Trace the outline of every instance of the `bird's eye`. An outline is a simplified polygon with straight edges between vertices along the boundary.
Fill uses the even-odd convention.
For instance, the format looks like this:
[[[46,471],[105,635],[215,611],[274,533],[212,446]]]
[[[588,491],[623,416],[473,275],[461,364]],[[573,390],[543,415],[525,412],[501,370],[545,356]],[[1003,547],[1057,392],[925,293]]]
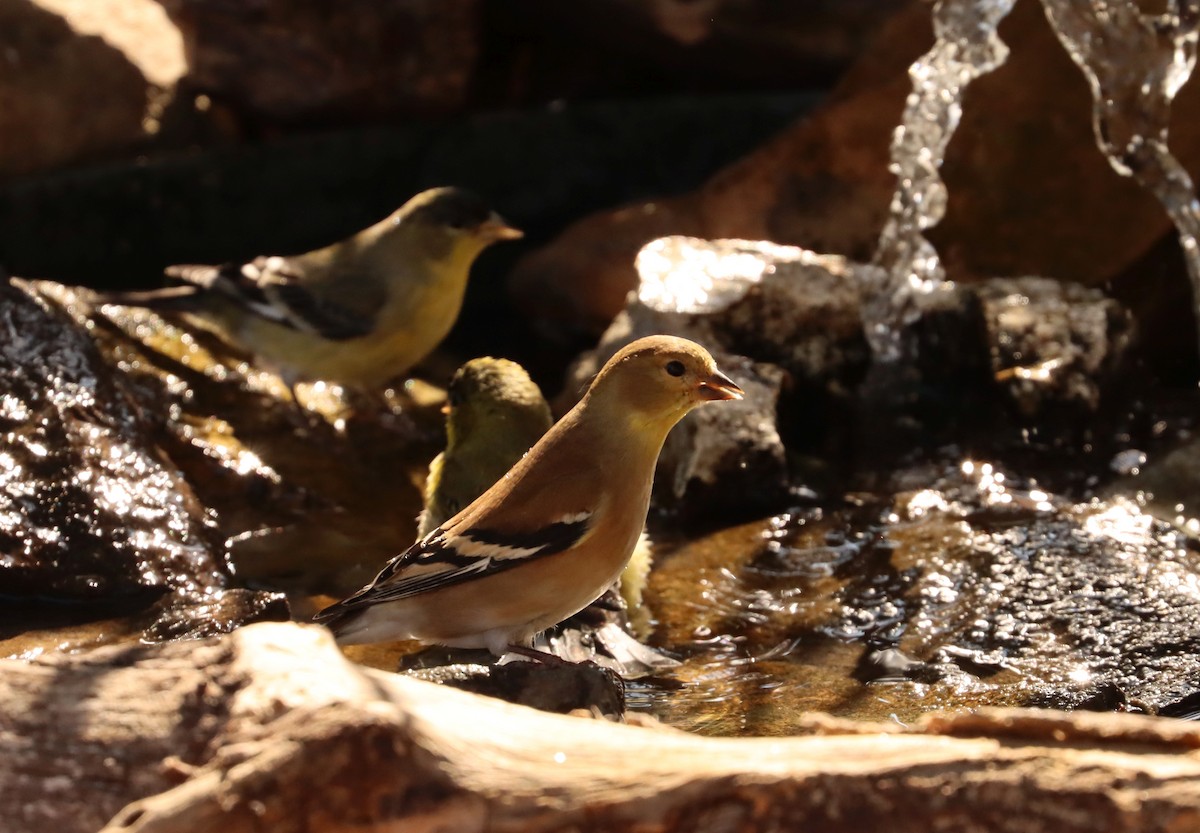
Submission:
[[[684,374],[685,370],[683,363],[676,360],[674,360],[666,364],[665,369],[668,374],[674,377],[680,377]]]
[[[451,407],[457,407],[462,404],[464,397],[461,391],[455,387],[451,387],[448,392],[447,400]]]

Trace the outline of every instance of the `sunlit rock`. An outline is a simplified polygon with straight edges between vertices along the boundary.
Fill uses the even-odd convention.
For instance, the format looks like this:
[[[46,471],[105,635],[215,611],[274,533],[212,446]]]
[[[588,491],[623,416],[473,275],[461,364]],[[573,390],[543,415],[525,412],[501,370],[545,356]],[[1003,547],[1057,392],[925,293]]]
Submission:
[[[576,391],[619,348],[642,336],[663,332],[688,337],[710,348],[718,362],[747,392],[745,399],[716,408],[702,408],[689,415],[672,434],[660,460],[660,481],[675,504],[694,514],[716,510],[735,513],[778,505],[788,492],[788,466],[776,416],[782,392],[798,380],[815,388],[861,375],[867,352],[858,315],[860,270],[867,269],[837,257],[823,257],[801,249],[753,241],[666,238],[647,245],[637,260],[643,281],[593,352],[586,354],[573,368],[565,390]]]
[[[4,137],[0,141],[0,178],[63,166],[97,158],[140,151],[159,133],[164,112],[174,98],[176,81],[187,71],[183,43],[160,3],[147,0],[21,0],[0,4],[0,49],[6,68],[0,75],[0,100],[3,104]]]
[[[152,429],[121,376],[112,372],[86,334],[26,284],[15,281],[0,284],[0,581],[12,609],[14,600],[45,600],[103,610],[133,612],[154,604],[149,633],[160,627],[181,636],[219,632],[245,621],[287,614],[278,597],[255,593],[229,594],[232,581],[221,537],[179,470],[157,450]]]

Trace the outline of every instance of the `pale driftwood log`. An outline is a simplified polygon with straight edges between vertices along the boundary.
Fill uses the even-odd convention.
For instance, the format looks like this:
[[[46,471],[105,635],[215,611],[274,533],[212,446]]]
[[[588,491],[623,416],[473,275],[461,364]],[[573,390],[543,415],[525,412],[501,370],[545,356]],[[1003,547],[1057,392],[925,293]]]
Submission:
[[[490,699],[355,666],[344,660],[323,629],[290,624],[259,624],[211,641],[103,649],[85,655],[0,663],[0,828],[10,833],[94,831],[109,833],[345,831],[793,831],[1200,831],[1200,727],[1166,720],[1117,715],[1002,712],[928,720],[917,733],[896,728],[815,720],[822,734],[784,739],[709,740],[677,732],[539,713]]]

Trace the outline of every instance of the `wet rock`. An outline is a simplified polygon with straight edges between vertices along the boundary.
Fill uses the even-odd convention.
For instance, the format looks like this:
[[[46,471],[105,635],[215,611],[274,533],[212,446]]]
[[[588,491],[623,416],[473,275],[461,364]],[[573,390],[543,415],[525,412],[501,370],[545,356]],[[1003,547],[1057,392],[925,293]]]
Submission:
[[[1074,406],[1090,412],[1099,409],[1103,384],[1127,366],[1134,337],[1133,319],[1126,309],[1099,290],[1042,278],[991,279],[974,287],[983,303],[993,354],[993,369],[1002,389],[1024,416],[1033,416],[1053,405]]]
[[[1165,447],[1148,451],[1133,449],[1128,453],[1114,455],[1109,466],[1118,476],[1116,480],[1106,486],[1102,493],[1105,497],[1134,496],[1155,515],[1171,522],[1191,535],[1200,537],[1200,441],[1191,429],[1183,429],[1168,437]]]
[[[826,462],[849,454],[869,467],[883,467],[911,447],[964,440],[963,425],[1003,427],[1010,410],[1022,420],[1096,413],[1105,395],[1127,381],[1135,330],[1129,310],[1098,290],[1039,278],[995,279],[969,285],[950,282],[914,298],[915,312],[896,334],[917,358],[910,364],[871,362],[864,332],[862,300],[883,274],[876,266],[766,242],[669,237],[649,243],[638,256],[639,285],[593,351],[581,358],[568,377],[567,392],[578,391],[614,351],[638,337],[660,332],[686,336],[706,345],[748,393],[745,400],[722,409],[698,409],[670,435],[660,463],[661,499],[669,496],[686,515],[705,516],[713,512],[773,511],[789,493],[789,475],[809,479],[821,490],[837,486],[839,478]]]
[[[110,616],[115,606],[133,612],[154,604],[148,636],[160,628],[191,635],[221,632],[243,622],[280,616],[280,599],[266,594],[229,594],[231,575],[220,536],[179,471],[157,451],[150,427],[120,376],[111,372],[88,337],[28,284],[14,280],[0,284],[0,438],[0,585],[10,599],[35,599],[102,608]]]
[[[0,51],[5,67],[0,74],[0,111],[3,115],[3,128],[0,132],[0,179],[105,156],[134,153],[150,143],[159,131],[163,111],[174,94],[174,85],[186,70],[183,43],[159,4],[149,0],[3,0],[0,4]]]
[[[824,710],[837,716],[888,717],[908,721],[927,711],[973,709],[983,705],[1032,705],[1179,714],[1192,712],[1200,686],[1200,558],[1188,534],[1157,520],[1127,500],[1073,503],[990,464],[966,460],[955,467],[915,466],[897,472],[890,492],[856,494],[845,504],[797,509],[766,522],[748,524],[664,553],[646,594],[659,619],[658,642],[690,655],[670,676],[684,684],[660,717],[677,726],[732,733],[786,733],[800,710]]]
[[[517,661],[499,665],[451,665],[409,671],[409,676],[545,711],[566,714],[580,708],[613,719],[620,719],[625,710],[624,686],[620,677],[612,670],[590,663],[571,664],[565,663],[545,664],[535,661]]]
[[[373,396],[320,384],[298,386],[299,404],[278,376],[259,369],[193,321],[167,319],[151,312],[112,305],[96,306],[94,293],[39,281],[37,290],[61,305],[95,340],[100,356],[136,399],[140,414],[155,444],[179,471],[211,520],[214,538],[223,543],[240,579],[275,588],[343,595],[359,588],[392,556],[411,545],[421,501],[419,488],[428,462],[442,440],[439,409],[445,394],[429,385],[428,397],[415,382],[411,397],[405,390]]]

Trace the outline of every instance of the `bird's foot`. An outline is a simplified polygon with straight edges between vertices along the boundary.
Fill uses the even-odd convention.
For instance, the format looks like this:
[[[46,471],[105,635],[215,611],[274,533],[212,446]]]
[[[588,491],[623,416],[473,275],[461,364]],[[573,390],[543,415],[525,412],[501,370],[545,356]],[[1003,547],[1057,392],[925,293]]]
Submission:
[[[547,665],[551,665],[575,667],[578,663],[567,660],[550,653],[526,646],[513,644],[506,645],[506,652],[517,654]]]

